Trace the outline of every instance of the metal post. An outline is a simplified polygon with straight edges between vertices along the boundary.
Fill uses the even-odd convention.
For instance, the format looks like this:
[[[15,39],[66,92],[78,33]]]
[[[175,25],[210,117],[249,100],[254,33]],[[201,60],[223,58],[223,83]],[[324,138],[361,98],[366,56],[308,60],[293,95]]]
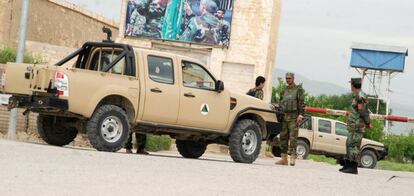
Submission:
[[[390,95],[391,93],[390,86],[391,80],[391,76],[392,72],[388,73],[388,81],[386,91],[387,91],[386,94],[387,94],[386,97],[386,114],[384,115],[388,116],[389,114]],[[387,119],[385,122],[384,132],[387,134],[389,133],[389,122]]]
[[[24,55],[26,38],[27,26],[28,17],[29,9],[29,0],[22,0],[22,12],[20,20],[19,32],[19,36],[17,52],[16,63],[23,63],[24,61]],[[17,117],[18,112],[16,108],[11,110],[10,115],[8,131],[8,139],[16,139],[16,133],[17,121],[18,115]]]

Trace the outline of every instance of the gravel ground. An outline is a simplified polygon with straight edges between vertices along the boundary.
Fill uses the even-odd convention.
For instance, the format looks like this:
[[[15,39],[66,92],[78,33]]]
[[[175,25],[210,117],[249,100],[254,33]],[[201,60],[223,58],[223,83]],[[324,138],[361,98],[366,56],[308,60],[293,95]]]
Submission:
[[[207,153],[199,160],[194,160],[181,158],[176,151],[157,153],[147,156],[99,152],[89,149],[69,147],[57,147],[41,144],[24,143],[0,139],[0,195],[112,195],[246,195],[372,195],[414,195],[414,173],[361,169],[359,175],[353,175],[343,174],[337,171],[339,167],[321,163],[299,160],[296,167],[279,166],[273,165],[276,159],[260,158],[253,164],[240,164],[232,162],[230,157],[219,154]]]

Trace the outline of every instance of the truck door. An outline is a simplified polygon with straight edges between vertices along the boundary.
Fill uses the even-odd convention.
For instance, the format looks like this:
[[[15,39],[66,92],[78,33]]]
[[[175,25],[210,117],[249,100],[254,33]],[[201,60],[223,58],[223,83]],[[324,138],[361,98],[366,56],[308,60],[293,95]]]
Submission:
[[[181,125],[198,128],[202,128],[216,130],[224,130],[227,125],[230,103],[230,95],[228,91],[217,92],[215,89],[217,81],[204,67],[196,63],[184,60],[181,60],[180,73],[181,74],[180,78],[181,82],[180,87],[180,104],[178,122]]]
[[[317,130],[314,135],[314,150],[326,152],[331,152],[335,151],[335,147],[336,140],[335,136],[332,132],[332,123],[330,120],[318,119],[317,127],[316,128]]]
[[[144,59],[145,83],[145,101],[143,119],[145,121],[169,124],[176,124],[179,107],[179,90],[177,77],[178,73],[176,62],[174,56],[158,55],[155,53],[149,53],[143,52]]]
[[[347,137],[349,133],[347,129],[347,125],[343,123],[337,122],[335,124],[335,132],[336,138],[335,136],[336,142],[336,151],[341,154],[347,153],[346,152],[346,143]]]

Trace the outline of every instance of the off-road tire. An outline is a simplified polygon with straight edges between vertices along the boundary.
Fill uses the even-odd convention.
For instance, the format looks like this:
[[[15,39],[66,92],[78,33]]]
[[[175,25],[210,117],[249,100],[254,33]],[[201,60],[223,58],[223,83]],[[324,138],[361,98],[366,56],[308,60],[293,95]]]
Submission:
[[[302,146],[303,146],[303,147],[305,151],[305,152],[302,156],[301,155],[302,159],[307,159],[309,155],[310,151],[310,148],[308,144],[304,141],[300,139],[298,139],[297,142],[297,147]]]
[[[262,137],[261,130],[259,124],[255,121],[248,119],[244,119],[237,122],[236,123],[233,129],[229,139],[229,148],[230,154],[232,158],[235,162],[244,163],[253,163],[257,158],[260,152],[261,145],[262,141]],[[253,153],[249,155],[244,151],[242,145],[243,145],[242,141],[244,136],[248,130],[252,130],[255,133],[257,141],[256,147]]]
[[[371,169],[375,168],[378,160],[377,155],[371,150],[370,150],[366,149],[368,150],[363,150],[360,155],[360,158],[359,163],[360,167],[364,168],[368,168]],[[363,160],[364,156],[368,156],[372,159],[372,163],[368,165],[364,164],[363,165]]]
[[[64,117],[58,117],[40,114],[38,116],[37,122],[37,126],[38,132],[40,136],[46,143],[57,146],[64,146],[72,142],[76,137],[78,132],[75,128],[71,127],[67,127],[62,124],[66,121]]]
[[[121,108],[117,106],[113,105],[103,105],[96,109],[91,118],[87,123],[86,128],[88,137],[90,142],[93,147],[99,151],[114,152],[118,151],[123,148],[129,136],[130,126],[129,119],[126,112]],[[111,116],[115,116],[115,117],[119,118],[122,124],[122,131],[119,139],[114,142],[109,142],[105,140],[103,134],[102,136],[102,131],[101,127],[104,119]]]
[[[193,141],[189,140],[176,140],[176,145],[177,149],[182,156],[186,158],[189,158],[196,159],[200,157],[204,154],[206,150],[207,144],[200,142]]]

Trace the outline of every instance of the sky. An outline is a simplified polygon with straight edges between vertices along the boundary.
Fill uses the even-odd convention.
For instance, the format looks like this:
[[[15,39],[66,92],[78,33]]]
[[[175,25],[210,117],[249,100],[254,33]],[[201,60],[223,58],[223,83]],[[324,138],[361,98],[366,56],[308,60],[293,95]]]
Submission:
[[[358,42],[391,45],[402,46],[410,49],[414,49],[414,26],[410,20],[414,17],[414,0],[282,0],[282,8],[276,67],[280,69],[288,70],[305,76],[309,79],[333,83],[348,88],[350,78],[360,76],[357,72],[349,66],[351,51],[350,47],[353,42]],[[391,98],[392,103],[396,103],[414,108],[414,103],[412,99],[414,95],[414,60],[413,56],[408,56],[406,61],[405,72],[394,77],[391,84],[392,93]],[[120,21],[121,0],[65,0],[88,9],[115,21]],[[398,114],[398,110],[393,113]]]

